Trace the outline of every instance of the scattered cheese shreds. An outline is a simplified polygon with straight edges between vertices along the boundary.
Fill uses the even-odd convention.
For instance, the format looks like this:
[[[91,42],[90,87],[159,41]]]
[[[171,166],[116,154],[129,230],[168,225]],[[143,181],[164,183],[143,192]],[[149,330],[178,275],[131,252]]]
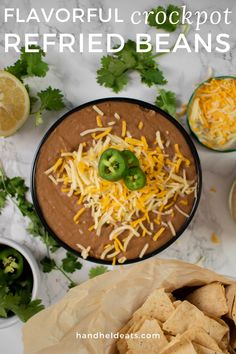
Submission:
[[[149,245],[150,244],[146,243],[139,255],[139,258],[143,258],[143,257],[145,254],[149,246]]]
[[[120,120],[120,115],[119,114],[115,112],[114,117],[118,120]]]
[[[141,130],[142,130],[143,126],[144,125],[142,121],[140,121],[138,125],[138,129]]]
[[[157,241],[157,240],[162,234],[165,230],[165,227],[161,227],[158,231],[153,237],[153,240],[156,241]]]
[[[185,213],[183,210],[178,207],[178,205],[176,205],[174,206],[177,211],[179,211],[179,213],[180,213],[187,218],[189,217],[189,214]]]
[[[212,233],[211,238],[212,243],[216,244],[220,244],[220,240],[219,236],[215,233]]]
[[[74,217],[74,221],[77,222],[79,218],[85,210],[85,208],[81,208],[78,212]]]
[[[97,114],[98,112],[98,115],[103,116],[104,116],[103,110],[102,112],[99,108],[100,107],[95,106],[97,105],[92,105],[94,106],[92,107]]]
[[[125,120],[123,120],[122,123],[122,132],[121,136],[124,137],[126,136],[126,133],[127,125]]]
[[[97,123],[98,128],[99,127],[103,127],[102,120],[100,115],[97,115],[96,119]]]
[[[170,229],[173,236],[176,236],[176,232],[174,227],[171,221],[167,221],[169,222],[167,223]]]
[[[124,257],[120,257],[118,260],[118,263],[121,264],[122,264],[126,261],[126,257],[122,256]]]

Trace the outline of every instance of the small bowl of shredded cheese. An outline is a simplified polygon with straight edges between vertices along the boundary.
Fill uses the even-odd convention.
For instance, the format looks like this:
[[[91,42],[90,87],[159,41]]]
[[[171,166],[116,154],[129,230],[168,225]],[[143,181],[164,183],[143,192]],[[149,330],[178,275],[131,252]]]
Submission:
[[[225,152],[236,151],[236,78],[231,76],[222,76],[211,78],[199,85],[191,97],[188,105],[187,118],[190,129],[193,134],[201,144],[215,151]]]

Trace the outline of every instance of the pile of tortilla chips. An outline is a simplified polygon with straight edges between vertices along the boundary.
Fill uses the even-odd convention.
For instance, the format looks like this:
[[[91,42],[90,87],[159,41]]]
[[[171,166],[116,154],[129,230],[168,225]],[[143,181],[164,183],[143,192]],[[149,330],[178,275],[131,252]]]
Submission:
[[[169,294],[164,288],[158,288],[152,292],[141,307],[135,312],[130,320],[120,331],[120,338],[117,342],[117,349],[120,354],[140,354],[144,353],[153,354],[157,353],[162,354],[193,354],[197,353],[202,354],[235,353],[236,347],[236,304],[235,300],[236,292],[236,284],[225,286],[218,282],[215,282],[196,288],[187,287]],[[152,336],[152,334],[158,334],[158,336]]]

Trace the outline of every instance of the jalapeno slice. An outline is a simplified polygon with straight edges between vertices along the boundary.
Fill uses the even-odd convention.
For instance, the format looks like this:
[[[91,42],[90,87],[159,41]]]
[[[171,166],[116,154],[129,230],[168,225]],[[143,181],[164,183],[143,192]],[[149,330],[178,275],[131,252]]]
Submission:
[[[129,150],[124,150],[123,149],[122,154],[127,160],[128,166],[129,168],[134,167],[139,167],[139,161],[137,157],[136,157],[134,153]]]
[[[16,279],[20,277],[23,271],[24,261],[23,257],[18,251],[13,248],[9,247],[0,252],[0,268],[2,269],[4,274],[8,276],[12,279]]]
[[[140,167],[133,167],[129,169],[125,177],[124,178],[125,184],[128,189],[132,191],[141,189],[142,188],[146,185],[146,176],[145,174]]]
[[[126,173],[128,168],[126,159],[125,159],[120,151],[112,148],[110,148],[105,151],[102,154],[100,158],[98,168],[100,177],[106,180],[111,181],[117,181],[121,179]]]

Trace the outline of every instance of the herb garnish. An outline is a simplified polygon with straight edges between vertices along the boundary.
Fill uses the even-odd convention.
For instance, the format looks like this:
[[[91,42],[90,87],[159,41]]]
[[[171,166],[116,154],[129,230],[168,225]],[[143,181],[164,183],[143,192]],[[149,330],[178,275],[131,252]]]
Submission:
[[[155,27],[158,29],[162,29],[168,32],[173,32],[180,26],[182,11],[180,7],[171,4],[165,9],[164,7],[160,6],[154,9],[152,9],[150,14],[148,18],[148,24],[153,27]],[[164,21],[164,12],[166,15],[166,21]],[[161,24],[157,23],[156,18],[158,18],[158,19]],[[170,23],[170,16],[172,12],[172,18]]]
[[[65,257],[62,261],[62,265],[58,266],[52,258],[50,253],[53,253],[59,249],[60,247],[56,241],[51,237],[42,224],[37,214],[32,203],[28,201],[26,195],[28,191],[28,187],[25,185],[25,181],[20,177],[16,177],[12,178],[7,177],[2,168],[0,166],[0,214],[5,205],[9,197],[18,208],[24,217],[27,217],[29,220],[29,224],[27,230],[30,234],[36,237],[40,237],[41,241],[45,244],[48,250],[48,257],[46,257],[40,262],[43,267],[43,272],[47,273],[53,270],[57,270],[61,272],[69,281],[69,289],[77,284],[65,273],[72,273],[76,270],[82,268],[82,264],[77,260],[77,257],[68,252]]]
[[[108,267],[101,265],[102,266],[92,267],[89,271],[89,278],[91,279],[95,277],[105,273],[108,272],[109,272]]]
[[[31,301],[31,289],[28,285],[29,281],[28,280],[22,281],[18,280],[10,280],[7,275],[4,274],[2,270],[0,270],[0,317],[6,318],[9,317],[9,313],[12,313],[16,315],[24,322],[25,322],[31,317],[43,309],[44,307],[39,299]]]
[[[159,94],[156,98],[155,104],[163,110],[170,114],[171,116],[176,117],[176,111],[177,101],[175,93],[171,91],[167,91],[163,89],[161,89],[159,90]]]
[[[38,52],[26,52],[24,47],[21,48],[21,53],[20,58],[14,65],[10,66],[4,69],[15,76],[23,82],[26,77],[45,77],[49,69],[48,64],[44,61],[45,53],[40,47],[36,46],[30,46],[30,49]],[[25,85],[30,97],[31,110],[31,114],[34,114],[36,123],[37,126],[43,123],[42,113],[45,111],[59,111],[65,107],[63,100],[64,97],[62,93],[59,89],[54,89],[50,86],[46,89],[42,91],[37,93],[36,97],[30,95],[30,87],[27,85]],[[34,113],[35,107],[38,107]]]
[[[127,84],[129,79],[128,74],[132,71],[137,71],[140,75],[141,81],[149,86],[151,86],[155,84],[162,85],[166,84],[167,82],[153,57],[152,52],[138,53],[136,51],[136,44],[133,40],[128,40],[125,44],[124,48],[119,52],[112,55],[104,56],[101,60],[102,67],[97,71],[97,82],[102,85],[106,87],[110,88],[117,93],[123,89]]]

